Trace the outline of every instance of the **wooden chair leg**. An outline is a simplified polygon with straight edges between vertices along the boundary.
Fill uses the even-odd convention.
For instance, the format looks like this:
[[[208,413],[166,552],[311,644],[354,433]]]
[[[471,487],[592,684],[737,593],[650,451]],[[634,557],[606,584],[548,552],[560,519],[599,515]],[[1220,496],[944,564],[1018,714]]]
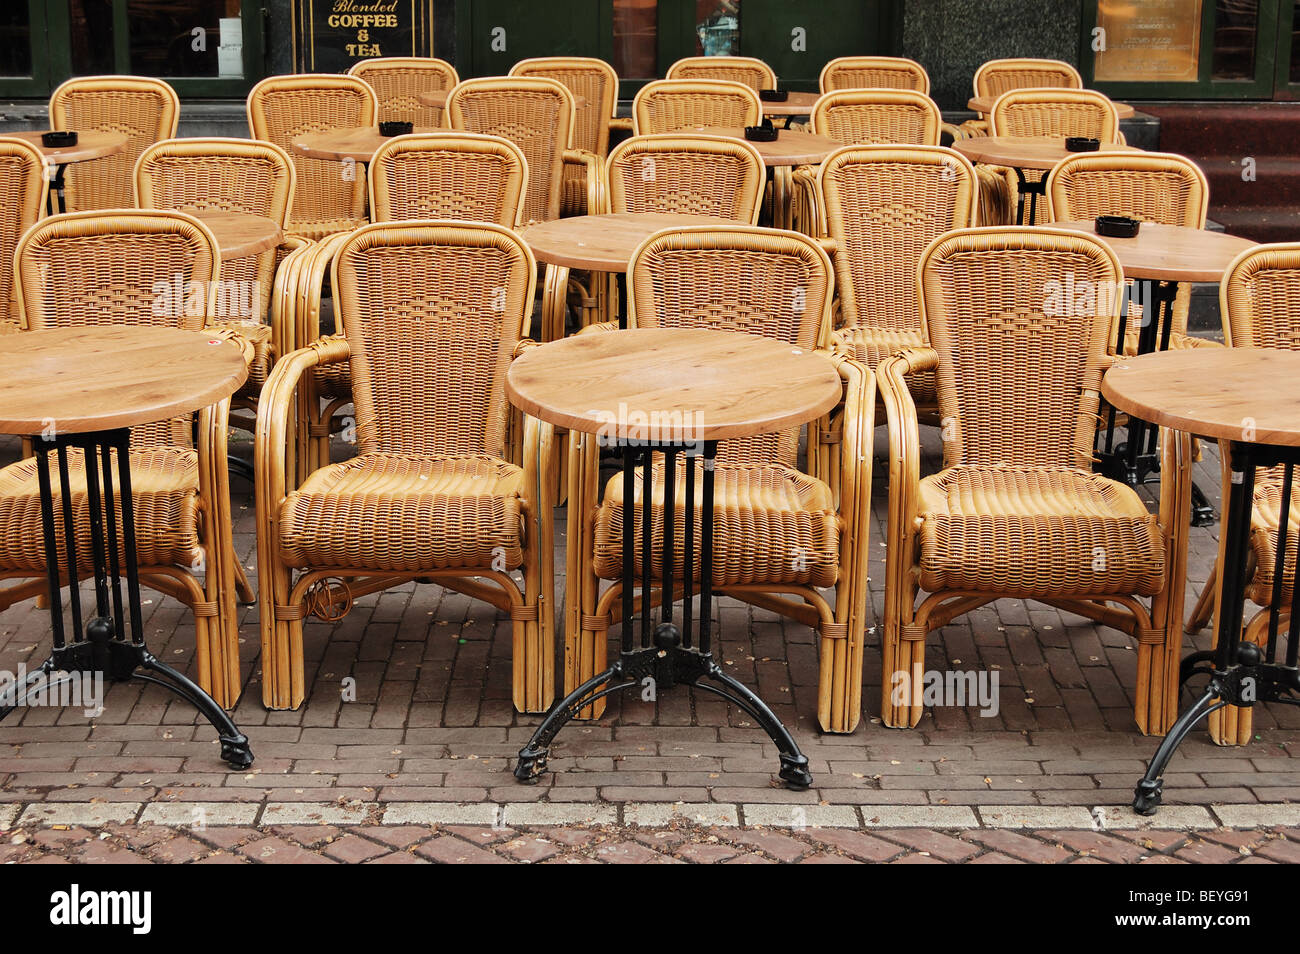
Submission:
[[[591,568],[594,540],[592,521],[599,490],[598,449],[595,437],[570,431],[568,442],[569,469],[568,474],[569,497],[567,513],[566,583],[563,690],[566,694],[606,668],[607,629],[593,627],[587,622],[595,617],[600,585]],[[580,719],[598,719],[605,711],[605,700],[601,699],[578,714]]]
[[[1218,567],[1217,562],[1212,568],[1205,585],[1200,594],[1185,628],[1185,633],[1194,634],[1202,630],[1210,620],[1213,614],[1215,593],[1217,587]]]

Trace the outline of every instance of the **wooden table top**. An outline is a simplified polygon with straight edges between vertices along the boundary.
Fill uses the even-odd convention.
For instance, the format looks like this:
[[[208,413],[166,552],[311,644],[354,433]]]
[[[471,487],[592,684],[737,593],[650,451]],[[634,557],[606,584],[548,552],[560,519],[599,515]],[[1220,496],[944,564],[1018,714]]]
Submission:
[[[421,104],[440,108],[445,106],[450,93],[450,89],[419,92],[416,97]],[[585,97],[570,90],[573,96],[575,108],[580,109],[586,106],[588,102]]]
[[[1256,243],[1243,238],[1209,230],[1142,222],[1138,235],[1132,238],[1116,238],[1096,235],[1094,221],[1048,222],[1046,226],[1091,234],[1110,247],[1116,254],[1127,278],[1158,279],[1169,281],[1218,282],[1231,262],[1244,250],[1253,247]]]
[[[1244,348],[1207,348],[1158,352],[1120,359],[1103,377],[1102,395],[1119,409],[1149,422],[1205,437],[1261,444],[1300,446],[1300,391],[1294,385],[1300,378],[1300,351]]]
[[[277,247],[283,239],[283,231],[279,224],[267,217],[232,211],[208,211],[194,215],[210,228],[217,239],[222,259],[228,261],[253,255]]]
[[[974,162],[980,162],[1024,169],[1049,170],[1067,156],[1080,155],[1066,150],[1064,140],[1048,137],[975,137],[954,142],[952,147]],[[1142,152],[1138,148],[1126,145],[1102,143],[1097,152]]]
[[[368,164],[377,150],[386,143],[397,137],[387,137],[380,134],[378,127],[357,127],[353,128],[325,130],[305,135],[294,141],[293,145],[296,150],[308,157],[336,161],[350,160]],[[443,132],[447,130],[433,127],[415,127],[414,134]]]
[[[844,143],[825,137],[797,130],[779,129],[778,140],[771,142],[747,142],[756,148],[767,166],[791,166],[820,163],[828,154],[842,147]],[[678,135],[707,135],[744,140],[744,130],[738,127],[688,127],[673,131]]]
[[[39,434],[52,425],[58,432],[73,433],[128,427],[168,419],[220,401],[234,392],[247,378],[247,367],[238,346],[202,333],[155,327],[106,326],[26,332],[0,336],[0,433],[28,436]]]
[[[65,147],[46,147],[41,142],[42,131],[9,132],[4,134],[9,137],[22,139],[35,147],[51,165],[59,165],[106,157],[121,152],[126,148],[128,138],[124,133],[91,131],[78,131],[78,141],[76,145]]]
[[[790,92],[787,99],[783,102],[775,102],[765,101],[761,103],[764,114],[768,116],[806,116],[811,115],[813,107],[821,94],[809,92]]]
[[[726,439],[773,432],[811,420],[832,409],[841,396],[840,378],[826,357],[768,339],[735,332],[694,329],[640,329],[573,336],[528,350],[510,365],[505,387],[510,400],[526,413],[563,427],[606,437],[651,442],[676,442]]]
[[[564,218],[528,226],[519,233],[541,263],[564,267],[609,272],[626,271],[634,251],[652,234],[667,228],[738,225],[742,223],[710,216],[686,214],[642,213],[612,213]]]
[[[967,108],[976,112],[986,115],[991,112],[993,104],[997,97],[993,96],[983,97],[976,96],[968,100]],[[1135,115],[1135,108],[1129,104],[1113,101],[1119,118],[1123,119],[1130,118]]]

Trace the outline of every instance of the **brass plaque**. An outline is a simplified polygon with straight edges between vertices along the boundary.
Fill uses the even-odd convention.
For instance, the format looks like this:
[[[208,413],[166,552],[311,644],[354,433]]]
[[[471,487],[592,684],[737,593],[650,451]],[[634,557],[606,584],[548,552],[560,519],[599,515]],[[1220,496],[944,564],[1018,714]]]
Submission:
[[[1097,26],[1104,31],[1104,48],[1094,53],[1094,80],[1101,82],[1195,82],[1198,77],[1202,0],[1098,0]]]

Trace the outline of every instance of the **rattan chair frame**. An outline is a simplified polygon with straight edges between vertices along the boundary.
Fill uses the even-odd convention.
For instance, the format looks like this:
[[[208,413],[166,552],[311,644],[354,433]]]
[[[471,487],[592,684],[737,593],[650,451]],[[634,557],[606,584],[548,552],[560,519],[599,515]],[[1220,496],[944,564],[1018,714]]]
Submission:
[[[830,331],[831,263],[818,244],[799,233],[721,224],[717,227],[664,230],[648,238],[633,255],[629,271],[629,327],[691,326],[676,302],[660,299],[654,278],[657,259],[667,253],[728,253],[770,257],[773,263],[796,257],[807,266],[806,310],[789,340],[827,354],[844,382],[842,407],[807,426],[807,469],[799,472],[796,455],[799,427],[777,437],[760,437],[722,444],[718,466],[741,473],[766,465],[813,478],[829,488],[840,530],[833,601],[822,594],[817,586],[780,582],[742,573],[714,583],[716,592],[779,613],[820,631],[819,723],[826,732],[852,732],[861,715],[862,660],[868,600],[867,574],[871,473],[871,408],[874,402],[874,380],[870,371],[851,358],[825,351]],[[597,514],[600,506],[599,443],[595,436],[570,431],[568,445],[568,540],[566,572],[565,687],[568,692],[605,668],[609,627],[617,624],[622,583],[610,579],[604,589],[596,569]],[[744,520],[749,504],[721,499],[717,505],[718,521]],[[752,539],[756,553],[782,544],[759,533]],[[698,289],[732,278],[700,272]],[[583,717],[596,718],[603,710],[603,700],[584,711]],[[589,327],[582,333],[602,333],[616,327],[608,324]],[[728,320],[708,326],[722,330],[742,327]],[[772,303],[773,313],[785,305]]]
[[[976,70],[972,82],[974,96],[995,99],[1003,93],[1016,89],[1040,88],[1067,89],[1084,89],[1082,77],[1073,65],[1061,60],[1037,58],[1003,58],[987,61]],[[960,127],[964,137],[989,136],[989,124],[986,116],[979,113],[979,118],[965,122]]]
[[[252,138],[272,142],[291,156],[296,170],[295,199],[289,214],[287,233],[315,240],[365,224],[366,176],[357,164],[318,159],[297,153],[293,142],[306,133],[377,125],[378,101],[372,86],[355,76],[323,74],[297,74],[269,77],[256,84],[247,96],[246,109]]]
[[[177,211],[125,210],[80,212],[49,217],[27,231],[15,252],[15,285],[26,328],[35,331],[56,327],[126,323],[200,330],[214,307],[219,260],[218,244],[209,229],[194,217]],[[239,586],[233,544],[227,462],[228,398],[187,417],[132,428],[132,456],[192,448],[196,453],[197,483],[176,489],[195,493],[198,554],[187,564],[142,559],[139,571],[141,583],[188,606],[195,617],[195,681],[223,708],[233,708],[241,692],[238,631],[235,598]],[[34,507],[17,538],[9,536],[10,546],[21,546],[43,564],[40,570],[0,567],[0,579],[22,581],[0,591],[0,609],[47,591],[42,524]],[[49,267],[53,260],[75,263],[77,255],[92,263],[95,275],[114,276],[120,289],[138,286],[134,299],[99,297],[99,283],[50,289],[51,277],[68,271]],[[143,543],[177,530],[166,508],[140,506],[148,462],[135,462],[137,539]],[[178,274],[185,289],[207,289],[197,310],[189,298],[178,314],[156,313],[156,281],[172,286]],[[168,261],[150,265],[147,244],[172,253]],[[91,575],[88,567],[77,579]]]
[[[522,224],[523,200],[527,192],[528,162],[522,151],[512,142],[502,137],[455,131],[398,136],[381,146],[371,161],[369,175],[370,216],[373,222],[429,218],[492,222],[511,228]]]
[[[819,76],[819,89],[823,93],[854,89],[875,89],[884,88],[909,90],[929,95],[931,87],[930,77],[924,67],[917,61],[902,57],[880,56],[845,56],[830,60],[824,65]]]
[[[893,690],[924,670],[926,634],[998,598],[1033,599],[1130,633],[1139,644],[1134,718],[1143,734],[1165,733],[1176,718],[1190,489],[1191,446],[1188,436],[1164,431],[1160,506],[1156,521],[1162,573],[1159,582],[1149,578],[1132,593],[1116,592],[1134,570],[1102,589],[1088,570],[1077,576],[1082,544],[1090,510],[1104,490],[1146,512],[1131,490],[1090,472],[1101,376],[1113,359],[1106,344],[1119,302],[1093,313],[1067,316],[1053,332],[1046,317],[1046,284],[1066,268],[1091,280],[1118,282],[1123,274],[1113,252],[1093,237],[1054,228],[994,228],[962,229],[937,238],[922,256],[918,274],[920,305],[931,347],[912,349],[881,362],[877,374],[891,439],[885,611],[882,628],[882,723],[892,727],[915,727],[924,712],[921,700]],[[931,513],[921,512],[921,454],[916,409],[905,378],[923,371],[936,372],[940,412],[944,417],[944,467],[930,482],[966,465],[991,479],[1011,467],[1062,497],[1070,493],[1067,476],[1092,488],[1071,512],[1040,516],[1041,532],[1025,529],[1021,544],[1030,554],[985,553],[975,547],[997,546],[996,530],[1010,514],[984,511],[971,533],[984,533],[986,543],[952,543],[944,553],[978,587],[923,590],[922,539],[943,550]],[[1009,349],[1000,321],[1021,327],[1017,338],[1034,339],[1037,359],[1058,369],[1056,376],[983,355],[981,341]],[[1051,520],[1081,520],[1075,528],[1051,532]],[[965,286],[962,296],[949,297],[945,287]],[[1123,554],[1111,551],[1106,557],[1113,567]],[[1151,591],[1149,609],[1139,598],[1142,591]]]
[[[460,422],[468,430],[463,440],[440,437],[437,426],[427,428],[421,407],[438,407],[437,413],[452,416],[465,412],[460,403],[427,405],[416,399],[407,412],[404,397],[430,385],[403,363],[416,360],[413,352],[403,359],[404,340],[368,328],[362,304],[367,291],[356,261],[370,248],[478,251],[504,251],[510,276],[498,332],[503,348],[515,341],[513,355],[522,352],[536,281],[536,263],[527,247],[513,231],[496,225],[447,221],[377,223],[330,242],[338,248],[329,263],[344,331],[294,352],[279,363],[265,389],[257,427],[257,499],[264,704],[269,708],[297,708],[306,695],[302,647],[303,618],[313,613],[335,617],[350,608],[352,598],[412,581],[433,581],[491,604],[511,616],[514,645],[514,702],[521,711],[545,712],[554,695],[553,542],[553,427],[529,417],[525,425],[521,494],[523,591],[511,574],[489,564],[460,567],[412,566],[398,572],[367,559],[354,559],[352,567],[290,567],[283,557],[282,515],[290,489],[290,459],[298,393],[314,368],[349,362],[356,391],[359,451],[363,454],[399,455],[410,460],[436,460],[448,453],[475,453],[500,462],[507,445],[504,375],[512,354],[483,357],[494,364],[488,388],[493,396],[486,419]],[[467,259],[456,269],[431,269],[427,273],[452,282],[470,274],[475,265]],[[428,526],[411,526],[411,536],[428,535]]]
[[[177,91],[163,80],[150,77],[121,75],[73,77],[58,86],[51,95],[49,105],[50,128],[57,130],[124,132],[128,137],[127,146],[121,153],[71,164],[65,171],[65,199],[68,212],[130,207],[132,195],[132,171],[138,156],[151,143],[176,137],[180,107]]]
[[[741,83],[757,92],[764,89],[776,89],[778,84],[777,76],[771,66],[759,58],[744,56],[693,56],[679,59],[670,65],[664,77],[669,80],[722,80]]]
[[[723,219],[757,225],[766,181],[766,167],[757,149],[745,140],[706,136],[659,135],[631,137],[614,148],[605,164],[610,212],[650,212],[713,215]]]
[[[440,59],[429,57],[406,57],[393,56],[366,59],[356,62],[346,72],[368,83],[374,90],[378,105],[378,122],[392,121],[411,122],[417,127],[438,127],[443,125],[443,108],[422,103],[418,97],[420,93],[450,90],[461,80],[453,64]]]
[[[14,254],[21,238],[45,213],[48,200],[49,182],[43,157],[35,147],[24,140],[0,137],[0,204],[7,212],[0,224],[0,335],[22,331],[25,327],[15,288]]]
[[[636,94],[633,103],[633,124],[634,136],[679,132],[690,127],[722,127],[731,128],[757,125],[762,119],[761,101],[754,89],[744,84],[725,80],[701,80],[668,79],[649,82]],[[665,108],[671,109],[671,113],[661,114]]]

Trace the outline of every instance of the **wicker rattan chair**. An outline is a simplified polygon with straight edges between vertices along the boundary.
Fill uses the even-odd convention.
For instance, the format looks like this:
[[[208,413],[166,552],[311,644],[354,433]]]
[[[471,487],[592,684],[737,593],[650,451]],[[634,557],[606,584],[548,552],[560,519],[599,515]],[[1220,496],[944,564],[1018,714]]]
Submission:
[[[128,136],[125,151],[98,159],[70,164],[65,173],[65,197],[67,211],[132,207],[133,173],[135,161],[149,144],[176,136],[180,105],[175,89],[161,80],[147,77],[111,75],[72,78],[60,85],[51,95],[49,107],[51,127],[58,130],[118,132]]]
[[[618,78],[612,66],[603,60],[589,57],[543,57],[521,60],[510,69],[510,76],[534,76],[553,79],[568,88],[575,97],[574,147],[602,158],[608,156],[611,122],[617,105],[618,93]],[[588,186],[585,169],[578,164],[568,164],[565,169],[560,214],[567,216],[595,213],[600,210],[587,208]]]
[[[1038,88],[1083,89],[1083,82],[1078,70],[1070,64],[1061,60],[1029,58],[1008,58],[988,61],[981,65],[972,78],[975,97],[994,99],[1011,90]],[[989,122],[982,114],[979,118],[962,123],[961,129],[965,136],[989,135]]]
[[[1242,253],[1227,270],[1219,288],[1226,344],[1231,347],[1300,350],[1300,243],[1261,245]],[[1251,548],[1245,597],[1262,608],[1245,626],[1244,638],[1262,646],[1266,642],[1277,561],[1278,532],[1284,497],[1283,467],[1257,469],[1252,516]],[[1293,479],[1279,608],[1279,632],[1285,631],[1292,613],[1300,518],[1300,482]],[[1212,737],[1221,744],[1247,744],[1253,736],[1253,710],[1229,706],[1210,715],[1209,729]],[[1221,536],[1218,560],[1207,581],[1186,628],[1189,633],[1199,631],[1215,615],[1224,542]],[[1226,446],[1219,447],[1225,500],[1231,477]]]
[[[667,80],[720,80],[740,83],[756,91],[777,88],[777,77],[772,68],[761,59],[742,56],[694,56],[677,60],[670,66],[665,75]]]
[[[500,226],[448,222],[371,224],[343,240],[332,269],[343,335],[324,339],[281,360],[265,390],[257,431],[260,596],[265,705],[291,709],[304,701],[303,619],[310,614],[337,620],[350,609],[352,598],[411,581],[432,581],[486,601],[509,614],[513,629],[515,706],[524,711],[545,711],[553,696],[553,559],[551,482],[538,472],[550,469],[552,428],[529,419],[523,469],[505,460],[509,406],[504,391],[505,372],[525,335],[525,317],[532,307],[537,264],[518,236]],[[343,361],[351,365],[357,411],[357,457],[315,470],[296,492],[287,487],[286,442],[295,417],[294,392],[310,368]],[[519,569],[525,577],[522,593],[513,573]]]
[[[819,82],[821,93],[853,89],[884,88],[910,90],[928,95],[930,91],[930,79],[924,67],[915,61],[907,58],[883,56],[847,56],[834,59],[826,63],[821,72]]]
[[[961,615],[999,598],[1033,599],[1130,633],[1138,645],[1135,719],[1143,733],[1164,733],[1176,716],[1190,477],[1190,440],[1165,431],[1160,511],[1153,516],[1130,487],[1091,472],[1101,377],[1111,361],[1106,342],[1119,308],[1114,296],[1096,296],[1111,303],[1108,308],[1066,309],[1054,304],[1052,288],[1069,279],[1114,288],[1123,275],[1112,251],[1091,236],[1051,229],[985,228],[952,232],[935,240],[920,261],[920,307],[930,344],[884,360],[877,371],[888,419],[891,463],[883,639],[882,722],[892,727],[916,726],[923,712],[921,689],[926,635]],[[934,371],[944,439],[944,466],[922,480],[916,409],[904,377]]]
[[[1122,142],[1118,117],[1113,103],[1102,93],[1081,89],[1023,89],[1006,92],[994,102],[989,118],[991,135],[997,136],[1066,138],[1071,137],[1092,137],[1106,143]],[[1009,193],[1009,208],[1016,208],[1019,198],[1016,178],[1010,171],[986,165],[984,175],[997,175],[1006,179]],[[1039,202],[1033,224],[1042,224],[1048,220],[1045,205]],[[1042,178],[1045,174],[1026,171],[1027,177]]]
[[[826,158],[817,176],[817,194],[833,251],[840,311],[838,326],[833,333],[833,348],[847,354],[874,371],[881,360],[906,349],[927,344],[920,317],[915,276],[923,252],[934,239],[950,230],[969,227],[976,221],[977,183],[974,168],[962,155],[941,146],[874,146],[845,147]],[[909,379],[911,394],[921,412],[931,418],[936,410],[933,374],[925,373]]]
[[[634,137],[623,142],[611,152],[606,167],[611,212],[646,212],[712,215],[724,219],[756,224],[762,201],[766,172],[762,157],[754,147],[743,140],[714,137],[661,135]]]
[[[1049,172],[1046,185],[1048,221],[1092,220],[1099,215],[1124,215],[1148,222],[1201,229],[1205,227],[1208,207],[1209,187],[1205,175],[1193,161],[1170,153],[1090,153],[1067,157]],[[1183,348],[1215,344],[1207,340],[1188,337],[1187,328],[1191,283],[1183,283],[1175,300],[1170,347]],[[1137,301],[1130,303],[1124,353],[1135,353],[1142,308]]]
[[[177,212],[116,210],[109,214],[86,212],[56,216],[39,223],[24,236],[16,251],[16,289],[28,329],[110,325],[154,326],[201,330],[213,305],[219,254],[212,233],[195,218]],[[196,682],[223,707],[234,707],[241,685],[234,597],[236,588],[226,456],[228,400],[195,415],[132,428],[130,464],[141,583],[190,606],[196,620]],[[0,592],[2,608],[45,591],[47,584],[36,458],[28,458],[0,470],[0,578],[23,581]],[[91,574],[90,518],[80,454],[75,454],[72,481],[77,547],[84,561],[78,573]],[[161,299],[159,287],[184,290]]]
[[[0,208],[4,208],[4,215],[0,217],[0,335],[18,332],[24,328],[16,296],[14,266],[14,252],[21,237],[45,212],[49,183],[43,158],[37,149],[24,140],[0,138]]]
[[[695,127],[713,127],[736,128],[758,124],[762,117],[761,101],[754,89],[741,83],[724,80],[670,80],[651,81],[636,94],[633,105],[634,134],[641,135],[672,133]]]
[[[168,209],[197,214],[222,211],[244,213],[269,218],[284,227],[294,198],[295,171],[289,156],[273,143],[231,138],[188,138],[165,140],[146,149],[134,168],[136,205],[148,209]],[[252,409],[277,355],[292,350],[291,342],[277,339],[268,320],[276,269],[293,250],[307,243],[301,238],[289,237],[277,247],[254,255],[222,261],[216,309],[208,325],[232,330],[250,342],[255,352],[247,381],[234,398],[234,407]],[[251,421],[231,420],[251,430]]]
[[[870,372],[849,357],[833,357],[846,386],[842,413],[808,426],[810,468],[798,469],[799,430],[722,443],[717,460],[717,486],[714,510],[714,584],[718,592],[775,611],[820,630],[821,672],[817,718],[826,731],[851,732],[861,714],[862,657],[867,599],[867,543],[870,486],[869,417],[875,390]],[[808,349],[824,347],[829,333],[831,265],[814,241],[796,233],[736,226],[669,231],[650,237],[633,256],[629,272],[629,327],[703,327],[772,337]],[[597,439],[570,432],[565,684],[568,691],[605,668],[608,628],[614,624],[621,586],[621,474],[612,479],[599,499]],[[652,479],[655,528],[662,519],[663,477],[657,466]],[[835,586],[833,602],[819,591]],[[599,716],[602,702],[586,715]],[[616,581],[601,592],[601,581]]]
[[[556,80],[537,76],[471,79],[454,87],[447,104],[449,126],[454,129],[499,136],[516,144],[527,158],[528,174],[524,219],[532,223],[560,218],[566,167],[581,169],[587,195],[586,208],[603,208],[604,199],[599,156],[574,146],[575,124],[574,98],[567,88]]]
[[[259,82],[250,92],[246,104],[252,138],[273,142],[291,156],[296,170],[296,191],[286,231],[312,240],[353,229],[365,223],[365,173],[353,164],[307,157],[296,151],[293,142],[303,135],[328,129],[373,126],[377,123],[378,100],[372,87],[357,77],[322,74],[301,74],[270,77]]]
[[[426,57],[384,57],[358,61],[348,70],[348,74],[363,80],[374,89],[378,103],[378,121],[394,121],[411,122],[417,127],[437,127],[443,124],[443,108],[421,103],[418,97],[421,93],[452,89],[459,81],[458,73],[451,64],[439,59]]]
[[[452,131],[441,133],[402,136],[385,143],[375,154],[370,166],[370,210],[372,222],[414,219],[448,219],[493,223],[512,228],[519,224],[528,175],[527,161],[518,146],[500,137]]]

